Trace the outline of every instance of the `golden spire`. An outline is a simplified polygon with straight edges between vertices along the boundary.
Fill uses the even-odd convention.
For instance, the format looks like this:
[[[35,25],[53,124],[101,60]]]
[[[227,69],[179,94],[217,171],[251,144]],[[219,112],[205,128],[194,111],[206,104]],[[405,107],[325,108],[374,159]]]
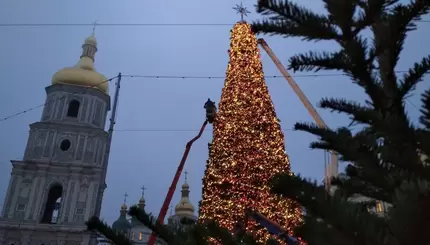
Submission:
[[[191,203],[189,199],[189,195],[190,191],[189,190],[189,186],[187,182],[188,172],[186,171],[184,172],[185,176],[185,180],[183,186],[182,184],[182,189],[181,193],[182,193],[180,202],[175,206],[175,214],[179,216],[183,216],[194,217],[194,207]]]
[[[126,192],[124,195],[124,201],[121,207],[121,214],[125,213],[124,214],[127,212],[127,207],[126,203],[128,195]]]

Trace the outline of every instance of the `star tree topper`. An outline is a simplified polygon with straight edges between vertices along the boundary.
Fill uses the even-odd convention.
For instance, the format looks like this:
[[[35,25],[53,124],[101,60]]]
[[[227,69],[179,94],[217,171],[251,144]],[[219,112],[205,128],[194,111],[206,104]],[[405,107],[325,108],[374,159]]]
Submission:
[[[251,12],[247,10],[247,8],[243,6],[242,2],[241,1],[240,5],[236,4],[236,7],[232,8],[237,11],[237,13],[241,15],[241,21],[244,21],[244,16],[247,16],[250,12],[251,14]]]

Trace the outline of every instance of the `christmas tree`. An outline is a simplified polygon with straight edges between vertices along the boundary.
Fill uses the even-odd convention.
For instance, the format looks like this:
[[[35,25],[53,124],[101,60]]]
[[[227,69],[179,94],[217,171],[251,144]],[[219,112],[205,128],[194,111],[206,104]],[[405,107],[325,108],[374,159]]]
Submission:
[[[323,187],[297,176],[280,175],[275,178],[273,191],[296,200],[305,208],[304,225],[295,230],[309,245],[336,245],[340,244],[357,245],[369,244],[376,245],[403,245],[430,244],[430,187],[430,86],[426,85],[422,95],[420,122],[414,122],[406,107],[408,98],[430,70],[430,55],[416,58],[416,62],[405,72],[399,61],[408,33],[418,28],[417,22],[430,11],[430,0],[399,1],[395,0],[350,0],[338,1],[332,0],[312,1],[312,4],[323,4],[326,10],[316,12],[294,1],[284,0],[259,0],[256,11],[266,17],[253,24],[253,32],[299,38],[305,41],[329,41],[337,44],[338,50],[331,49],[324,52],[309,51],[290,57],[289,68],[295,71],[318,71],[322,70],[342,72],[363,92],[362,101],[351,101],[339,90],[340,98],[326,98],[321,100],[320,107],[346,115],[353,122],[337,129],[321,128],[314,124],[297,123],[294,129],[308,132],[318,137],[319,141],[312,143],[311,148],[328,150],[338,153],[341,160],[347,162],[346,177],[335,178],[332,182],[338,189],[329,196]],[[381,203],[381,213],[369,212],[365,207],[377,206]],[[366,202],[357,203],[357,197]]]
[[[236,228],[239,222],[243,222],[245,217],[245,210],[249,208],[261,213],[270,219],[276,222],[290,232],[301,222],[301,211],[294,203],[287,199],[279,197],[270,193],[270,181],[273,176],[282,173],[291,174],[289,161],[284,148],[284,136],[265,82],[256,38],[251,30],[251,26],[245,22],[239,22],[232,28],[229,55],[230,60],[228,65],[225,83],[219,105],[219,110],[213,125],[213,141],[210,147],[209,159],[203,180],[203,196],[199,209],[200,221],[213,220],[233,232]],[[255,236],[261,244],[271,236],[266,230],[249,221],[246,225],[246,231]]]

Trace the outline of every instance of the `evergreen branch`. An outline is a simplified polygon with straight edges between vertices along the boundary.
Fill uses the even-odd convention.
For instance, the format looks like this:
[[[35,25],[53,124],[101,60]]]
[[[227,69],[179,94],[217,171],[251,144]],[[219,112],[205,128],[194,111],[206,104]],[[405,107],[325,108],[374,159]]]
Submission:
[[[330,24],[329,19],[325,16],[317,14],[288,0],[284,1],[276,0],[259,0],[258,2],[256,12],[269,17],[267,20],[253,22],[252,27],[254,33],[280,34],[286,37],[301,37],[305,40],[312,40],[316,41],[323,40],[333,40],[338,38],[339,36],[335,28]]]
[[[99,219],[98,217],[94,216],[88,220],[85,224],[86,224],[88,230],[93,231],[97,231],[102,234],[105,237],[115,244],[120,245],[132,245],[132,243],[124,234],[120,233],[118,233],[115,231],[109,226],[104,222]]]
[[[290,61],[289,69],[293,69],[294,72],[299,71],[312,71],[312,70],[316,72],[322,70],[340,70],[346,73],[350,73],[351,68],[344,52],[334,52],[336,53],[323,52],[319,53],[311,51],[309,53],[296,55],[290,58],[289,63]]]
[[[391,242],[392,238],[387,229],[383,220],[362,210],[362,205],[350,202],[339,193],[341,192],[336,192],[332,195],[326,195],[324,188],[299,177],[301,176],[291,176],[287,174],[282,174],[273,179],[272,190],[273,192],[294,200],[306,208],[306,212],[311,213],[314,217],[319,217],[332,227],[340,232],[355,244],[391,244],[384,242],[387,240]],[[332,214],[336,211],[336,215]]]
[[[295,229],[295,235],[306,238],[307,245],[340,245],[351,244],[351,245],[355,244],[354,241],[344,235],[326,223],[322,220],[316,218],[311,215],[304,215],[304,225],[300,226]]]
[[[414,20],[419,20],[421,16],[429,12],[430,6],[429,1],[421,0],[416,0],[407,5],[399,4],[393,8],[390,14],[383,15],[381,19],[373,25],[373,29],[379,62],[381,79],[384,82],[387,93],[392,94],[397,89],[396,78],[394,71],[396,66],[408,32],[417,29]]]
[[[430,55],[426,57],[425,57],[419,62],[414,64],[414,67],[409,69],[409,70],[405,75],[404,73],[403,79],[400,80],[399,85],[399,96],[403,98],[411,91],[412,91],[419,82],[421,82],[426,73],[430,72]]]
[[[352,101],[348,101],[345,99],[333,99],[325,98],[320,101],[319,106],[324,109],[329,109],[340,113],[344,113],[350,116],[350,118],[352,121],[370,125],[371,124],[376,122],[380,122],[382,119],[379,113],[372,108],[363,106],[360,103]]]
[[[390,208],[388,215],[390,218],[390,228],[397,238],[400,244],[428,244],[430,240],[430,232],[424,232],[430,227],[429,223],[430,215],[429,204],[430,206],[430,184],[429,179],[423,179],[417,178],[413,180],[403,182],[402,186],[398,189],[393,197],[395,205],[395,208]],[[403,221],[401,222],[395,222],[397,221]],[[415,234],[412,236],[409,234]]]
[[[422,94],[421,103],[422,101],[422,106],[421,110],[420,110],[422,114],[420,117],[420,123],[425,127],[427,131],[430,131],[430,89],[428,89]]]
[[[174,234],[167,228],[162,224],[158,222],[155,218],[149,215],[143,210],[137,207],[138,206],[133,206],[129,209],[128,214],[131,216],[136,218],[136,219],[147,227],[156,234],[156,236],[162,239],[168,243],[170,245],[177,245],[184,244],[176,240],[175,234]]]

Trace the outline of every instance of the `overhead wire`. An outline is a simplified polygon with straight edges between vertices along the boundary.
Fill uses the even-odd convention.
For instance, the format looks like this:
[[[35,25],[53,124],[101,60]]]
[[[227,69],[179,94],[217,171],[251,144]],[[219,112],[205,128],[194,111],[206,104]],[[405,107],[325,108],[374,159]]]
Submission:
[[[121,77],[136,78],[142,78],[165,79],[220,79],[224,79],[226,76],[178,76],[156,75],[151,75],[125,74]],[[15,117],[29,112],[47,105],[50,101],[24,110],[23,110],[5,117],[0,118],[0,123]],[[328,74],[303,74],[291,76],[289,77],[295,78],[318,77],[326,77],[343,76],[347,75],[344,73],[332,73]],[[110,81],[118,77],[118,75],[100,83],[86,88],[93,88],[99,86],[99,85]],[[266,79],[276,78],[276,79],[280,78],[284,78],[284,76],[278,76],[265,76]],[[395,73],[405,73],[409,71],[404,70],[400,70]],[[54,101],[64,98],[64,96],[54,99]]]
[[[68,27],[91,26],[105,26],[109,27],[120,26],[153,26],[157,27],[164,26],[182,27],[203,26],[205,27],[210,26],[233,26],[235,23],[95,23],[97,24],[91,23],[0,23],[0,27]],[[430,20],[419,20],[413,22],[420,23],[430,23]]]
[[[146,129],[142,128],[140,129],[136,128],[138,129],[115,129],[114,132],[198,132],[201,130],[193,129]],[[292,128],[285,128],[287,129],[282,129],[282,131],[296,131]],[[208,132],[206,131],[211,131],[211,129],[206,129],[203,131]]]
[[[69,95],[65,95],[58,98],[53,99],[44,103],[18,112],[2,118],[0,118],[0,122],[2,122],[10,119],[15,117],[29,112],[34,110],[45,106],[58,100],[60,100],[68,96]],[[102,84],[110,81],[118,77],[118,75],[116,76],[111,78],[103,81],[95,85],[87,87],[83,87],[87,89],[96,87]],[[71,94],[74,95],[78,93],[76,92],[74,93]]]

